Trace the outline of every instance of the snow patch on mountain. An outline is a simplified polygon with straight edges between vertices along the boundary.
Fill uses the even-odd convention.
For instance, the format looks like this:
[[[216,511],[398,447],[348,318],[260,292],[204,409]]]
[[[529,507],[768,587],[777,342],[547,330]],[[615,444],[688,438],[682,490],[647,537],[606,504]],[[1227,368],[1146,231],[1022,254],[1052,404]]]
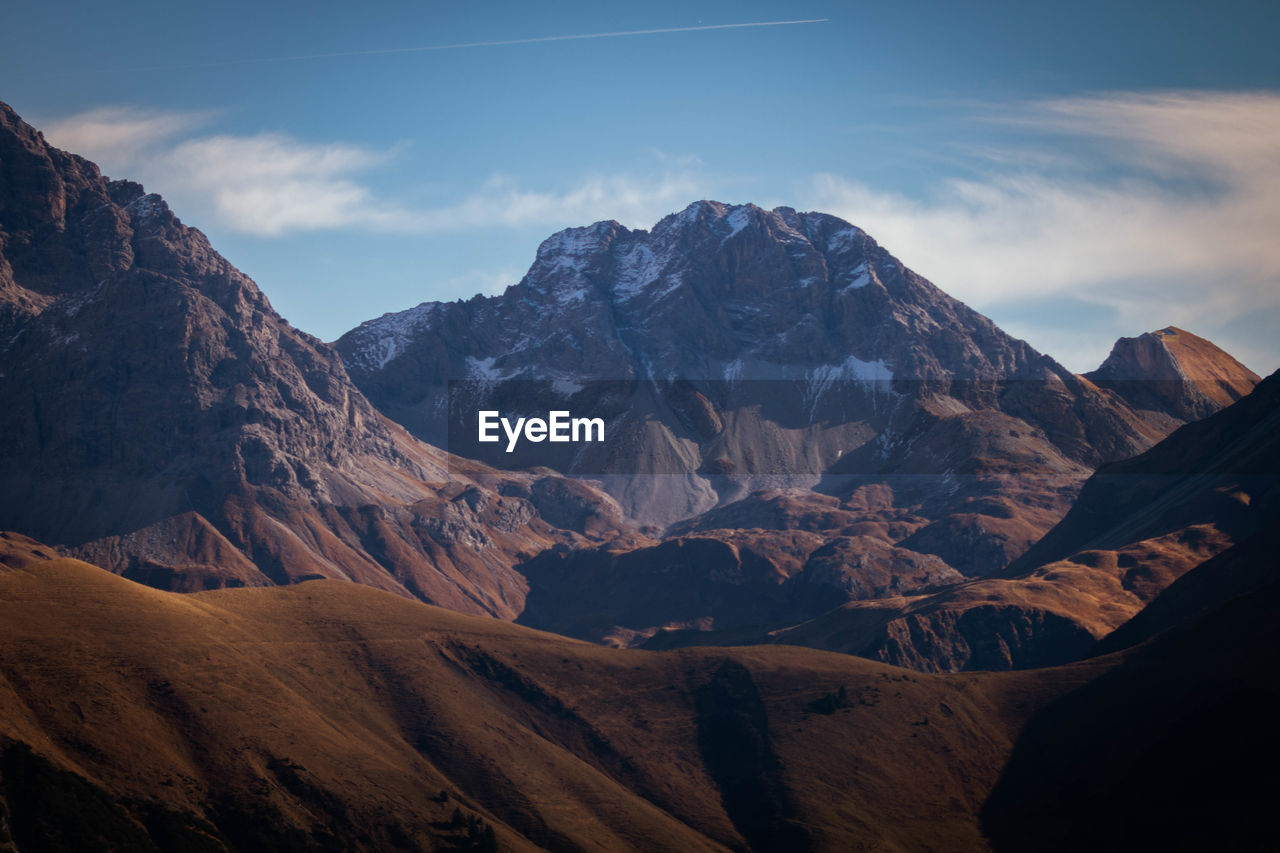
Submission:
[[[865,261],[858,265],[848,273],[850,279],[839,289],[843,290],[856,289],[866,286],[873,280],[872,274]]]
[[[738,381],[742,377],[743,361],[741,358],[737,358],[725,365],[723,371],[723,376],[725,381],[731,383]]]
[[[417,334],[428,328],[442,305],[436,302],[427,302],[401,312],[387,313],[376,319],[367,321],[355,330],[361,344],[352,357],[352,361],[364,370],[380,370],[397,357],[409,346]]]
[[[125,207],[135,223],[142,223],[168,210],[167,205],[159,195],[154,193],[150,193],[139,197]]]
[[[862,234],[861,230],[855,227],[851,227],[841,230],[831,235],[828,239],[826,245],[826,251],[831,254],[836,254],[844,252],[850,249],[853,245],[858,237]]]
[[[725,238],[726,240],[738,233],[750,224],[752,219],[752,212],[750,208],[746,206],[733,208],[725,220],[730,227],[730,231]]]
[[[468,378],[489,382],[498,382],[508,378],[508,374],[504,371],[495,367],[496,357],[477,358],[469,355],[465,360],[465,370]]]
[[[882,360],[866,361],[850,355],[844,361],[832,364],[823,365],[807,370],[805,377],[807,384],[805,395],[811,409],[815,408],[825,395],[840,388],[845,383],[855,383],[864,386],[876,394],[896,394],[892,389],[893,373],[889,366]]]
[[[552,381],[552,390],[556,393],[565,397],[569,397],[583,390],[584,386],[581,384],[568,379],[558,378]]]
[[[633,299],[644,291],[659,278],[668,258],[656,254],[650,246],[644,243],[636,243],[621,254],[618,261],[618,275],[613,287],[613,295],[623,301]]]

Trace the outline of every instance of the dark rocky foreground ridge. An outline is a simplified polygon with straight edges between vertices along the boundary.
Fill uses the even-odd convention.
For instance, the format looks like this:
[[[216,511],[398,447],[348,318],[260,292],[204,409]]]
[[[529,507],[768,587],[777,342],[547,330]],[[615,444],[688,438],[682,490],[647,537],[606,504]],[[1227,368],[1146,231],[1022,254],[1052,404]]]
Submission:
[[[203,234],[180,223],[161,198],[128,181],[108,181],[90,162],[48,146],[37,132],[0,104],[0,433],[0,526],[28,533],[144,583],[181,590],[291,582],[312,576],[348,579],[466,611],[512,618],[522,610],[525,581],[511,569],[516,560],[591,529],[612,530],[619,518],[610,500],[577,483],[554,488],[538,475],[500,474],[478,465],[449,465],[444,454],[415,440],[376,411],[352,384],[334,349],[285,323],[254,284],[211,248]],[[578,532],[556,528],[539,514],[539,506],[558,519],[570,518]]]

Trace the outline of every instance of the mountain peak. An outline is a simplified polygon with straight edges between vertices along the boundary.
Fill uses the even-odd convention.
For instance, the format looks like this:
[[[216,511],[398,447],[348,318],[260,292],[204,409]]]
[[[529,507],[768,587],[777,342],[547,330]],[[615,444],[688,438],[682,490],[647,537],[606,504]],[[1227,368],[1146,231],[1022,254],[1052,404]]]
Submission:
[[[856,450],[878,466],[910,422],[937,398],[942,411],[988,411],[1001,405],[1036,422],[1074,465],[1127,455],[1151,442],[1146,427],[1127,407],[1113,415],[1103,394],[911,271],[860,229],[832,215],[703,199],[663,218],[648,232],[606,221],[561,231],[544,242],[522,283],[499,295],[386,317],[363,324],[336,342],[352,378],[384,412],[429,442],[448,441],[448,382],[458,380],[486,388],[517,380],[579,390],[590,380],[650,380],[663,388],[672,383],[699,383],[700,400],[677,398],[635,402],[635,424],[653,415],[624,458],[600,462],[608,473],[640,465],[689,478],[677,494],[639,489],[619,495],[634,519],[667,524],[763,483],[810,483],[820,471]],[[707,407],[750,412],[750,424],[765,419],[763,440],[742,420],[742,441],[688,423],[714,423]],[[817,436],[828,422],[848,425],[849,433],[820,460],[797,435],[809,429]],[[1054,420],[1050,385],[1083,395],[1077,418]],[[722,465],[721,455],[734,464],[734,484],[719,495],[700,471]],[[586,462],[549,457],[540,450],[538,465],[581,472]],[[1116,424],[1085,441],[1089,423],[1107,418]],[[998,400],[997,382],[1017,379],[1019,390]]]
[[[654,228],[654,235],[669,235],[682,233],[691,229],[705,229],[726,240],[751,227],[763,228],[765,233],[785,240],[813,241],[823,222],[831,222],[844,229],[850,229],[861,234],[860,229],[829,215],[816,213],[798,213],[793,207],[781,206],[769,210],[750,203],[735,205],[712,200],[700,200],[692,203],[681,211],[664,217]]]
[[[1107,358],[1098,369],[1084,376],[1099,386],[1113,390],[1137,409],[1162,413],[1183,420],[1198,420],[1234,402],[1250,392],[1261,378],[1233,357],[1206,339],[1175,326],[1166,327],[1131,338],[1123,337],[1118,340]]]
[[[251,281],[214,250],[202,233],[181,223],[161,198],[132,181],[109,181],[88,161],[56,149],[7,109],[0,111],[0,409],[0,528],[19,529],[142,581],[176,589],[280,583],[316,576],[344,578],[461,609],[514,617],[523,592],[507,568],[519,551],[578,534],[552,532],[534,509],[546,486],[511,497],[469,480],[466,471],[447,471],[444,453],[417,443],[379,415],[351,382],[335,350],[286,323]],[[581,511],[590,491],[555,499],[552,511],[585,528],[596,522]],[[401,333],[411,330],[425,310],[410,318]]]
[[[154,278],[158,286],[171,287],[180,281],[229,311],[270,310],[266,299],[251,280],[218,254],[201,231],[183,224],[158,194],[148,193],[139,182],[106,179],[94,163],[50,145],[39,132],[5,105],[0,106],[0,181],[3,240],[0,244],[0,332],[17,329],[17,325],[62,297],[93,299],[101,290],[141,276]]]
[[[587,226],[572,227],[556,232],[542,242],[537,249],[537,259],[544,259],[558,257],[580,258],[601,251],[605,251],[614,239],[631,234],[629,229],[614,220],[602,220]]]

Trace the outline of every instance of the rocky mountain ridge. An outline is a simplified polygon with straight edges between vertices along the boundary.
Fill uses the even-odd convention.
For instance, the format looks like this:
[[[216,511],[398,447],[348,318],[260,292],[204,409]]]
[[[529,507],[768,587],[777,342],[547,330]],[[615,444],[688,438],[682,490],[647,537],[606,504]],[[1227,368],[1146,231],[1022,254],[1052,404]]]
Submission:
[[[513,618],[521,610],[525,581],[511,569],[516,558],[580,536],[589,524],[619,530],[616,506],[584,484],[547,489],[544,476],[499,474],[420,443],[375,410],[352,384],[334,349],[284,322],[254,283],[214,251],[203,234],[182,224],[160,197],[129,181],[107,181],[92,163],[48,146],[40,134],[0,104],[0,325],[6,332],[0,343],[0,518],[3,524],[157,586],[178,589],[283,583],[314,576],[349,579],[463,610]],[[559,529],[539,516],[539,503],[559,517],[577,516],[578,532]]]
[[[1131,411],[907,269],[860,229],[829,215],[702,201],[663,219],[649,233],[608,222],[562,231],[543,242],[527,275],[504,294],[454,303],[433,303],[366,322],[336,342],[354,380],[381,409],[422,437],[440,444],[448,435],[441,418],[450,381],[496,384],[521,380],[548,384],[569,404],[586,402],[574,391],[593,379],[655,383],[659,400],[645,400],[634,414],[659,423],[664,430],[637,453],[631,473],[645,471],[644,462],[691,440],[699,446],[678,473],[695,474],[714,462],[740,474],[740,486],[717,498],[706,481],[689,505],[701,511],[751,491],[753,473],[792,473],[792,484],[811,485],[849,453],[873,443],[877,461],[889,462],[914,423],[919,401],[932,401],[949,414],[994,409],[1038,428],[1055,453],[1085,467],[1129,455],[1159,436]],[[656,383],[692,383],[709,414],[699,430],[672,388]],[[782,451],[782,462],[765,471],[733,439],[737,436]],[[788,429],[805,433],[802,444],[822,446],[813,457],[784,440]],[[726,420],[755,404],[767,408],[765,416],[740,424]],[[820,442],[818,423],[838,432],[838,440]]]
[[[1165,408],[1139,407],[1104,379],[1076,376],[909,270],[861,230],[829,215],[701,201],[643,231],[608,222],[562,231],[543,242],[527,275],[501,295],[419,307],[364,323],[336,343],[353,378],[381,409],[422,436],[435,436],[463,454],[484,452],[476,443],[458,445],[462,422],[478,408],[559,407],[606,417],[610,452],[530,446],[526,454],[481,456],[504,466],[544,465],[598,481],[650,537],[638,546],[553,549],[519,567],[532,583],[524,623],[594,640],[639,643],[659,629],[700,627],[732,632],[788,618],[808,619],[845,602],[927,592],[964,579],[1000,574],[1061,518],[1096,465],[1140,453],[1185,420],[1222,407],[1250,389],[1258,378],[1211,344],[1188,333],[1164,335],[1162,347],[1181,356],[1181,376],[1208,371],[1225,382],[1206,393],[1193,383],[1165,389]],[[1126,375],[1128,384],[1167,382],[1156,361],[1112,357],[1102,375]],[[1086,645],[1102,628],[1079,633]]]

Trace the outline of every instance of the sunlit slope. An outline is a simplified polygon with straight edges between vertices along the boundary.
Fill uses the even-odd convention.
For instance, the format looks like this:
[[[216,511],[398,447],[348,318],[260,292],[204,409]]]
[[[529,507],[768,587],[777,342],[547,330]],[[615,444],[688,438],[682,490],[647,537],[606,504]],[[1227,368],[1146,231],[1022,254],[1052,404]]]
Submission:
[[[454,809],[493,828],[500,847],[566,849],[970,849],[983,847],[976,817],[1026,716],[1111,664],[1104,662],[1042,673],[927,676],[841,655],[797,648],[703,649],[659,653],[607,649],[492,620],[453,613],[358,585],[326,580],[279,588],[228,590],[184,596],[143,587],[76,560],[51,560],[0,574],[0,732],[111,794],[194,814],[214,825],[231,847],[287,832],[313,847],[333,838],[345,849],[446,848],[464,834],[449,822]]]

